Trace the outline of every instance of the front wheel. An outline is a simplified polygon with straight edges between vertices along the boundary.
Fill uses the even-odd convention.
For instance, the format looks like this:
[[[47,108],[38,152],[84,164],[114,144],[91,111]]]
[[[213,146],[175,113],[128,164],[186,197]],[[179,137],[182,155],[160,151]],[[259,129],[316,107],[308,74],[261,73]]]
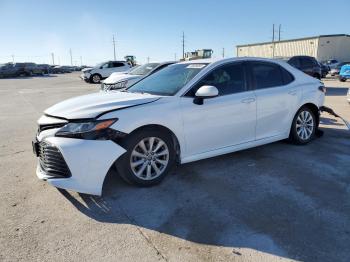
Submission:
[[[347,80],[344,78],[340,78],[342,77],[339,78],[340,82],[345,82]]]
[[[175,162],[175,149],[172,137],[165,132],[156,130],[146,129],[142,129],[132,134],[123,141],[122,146],[128,151],[116,162],[116,167],[121,177],[127,182],[131,184],[135,184],[141,186],[151,186],[159,183],[171,170]]]
[[[313,112],[307,107],[302,107],[297,113],[294,118],[292,124],[289,139],[292,143],[300,145],[306,144],[312,140],[315,134],[316,128],[317,127],[316,118]]]
[[[99,74],[95,74],[91,76],[90,80],[91,82],[96,84],[100,83],[101,79],[101,76]]]

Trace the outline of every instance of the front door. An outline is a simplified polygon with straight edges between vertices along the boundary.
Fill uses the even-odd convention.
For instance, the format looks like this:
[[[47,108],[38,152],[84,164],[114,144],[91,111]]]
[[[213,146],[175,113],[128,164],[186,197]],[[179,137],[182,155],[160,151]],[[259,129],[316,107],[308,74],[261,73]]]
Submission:
[[[254,92],[249,90],[246,79],[246,72],[244,63],[239,62],[235,62],[218,67],[210,72],[191,88],[190,91],[181,98],[181,112],[183,120],[185,138],[186,142],[186,156],[199,154],[226,147],[244,143],[254,141],[255,137],[256,113],[256,100]],[[216,87],[219,91],[219,96],[214,98],[206,99],[202,105],[193,104],[194,93],[203,85],[211,85]]]

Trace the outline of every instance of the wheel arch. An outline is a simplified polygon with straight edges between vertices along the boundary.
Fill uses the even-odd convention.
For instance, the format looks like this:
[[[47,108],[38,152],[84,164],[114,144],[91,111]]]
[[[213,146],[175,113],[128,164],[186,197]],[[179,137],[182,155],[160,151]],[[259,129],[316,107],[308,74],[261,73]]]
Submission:
[[[307,102],[303,104],[296,110],[296,112],[294,114],[293,119],[301,108],[306,107],[310,109],[314,114],[316,119],[316,128],[318,128],[320,119],[319,110],[318,106],[315,104],[311,102]],[[292,123],[290,129],[291,132],[292,124],[294,123]]]

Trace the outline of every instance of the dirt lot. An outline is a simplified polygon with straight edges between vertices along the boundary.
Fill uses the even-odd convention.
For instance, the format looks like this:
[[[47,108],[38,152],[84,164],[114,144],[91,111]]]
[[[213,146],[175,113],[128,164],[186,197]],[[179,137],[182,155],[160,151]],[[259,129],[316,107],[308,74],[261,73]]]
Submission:
[[[45,108],[65,98],[96,91],[99,86],[86,84],[79,79],[77,73],[47,77],[0,80],[0,186],[0,261],[204,261],[276,261],[291,260],[314,261],[350,261],[350,135],[342,123],[327,114],[322,119],[323,137],[315,140],[307,146],[295,146],[280,142],[181,166],[159,186],[145,189],[129,186],[112,174],[105,184],[103,198],[59,190],[37,179],[35,173],[36,161],[31,148],[31,141],[36,131],[36,121]],[[325,79],[328,89],[326,105],[333,107],[338,113],[350,120],[350,107],[345,98],[350,82],[343,83]]]

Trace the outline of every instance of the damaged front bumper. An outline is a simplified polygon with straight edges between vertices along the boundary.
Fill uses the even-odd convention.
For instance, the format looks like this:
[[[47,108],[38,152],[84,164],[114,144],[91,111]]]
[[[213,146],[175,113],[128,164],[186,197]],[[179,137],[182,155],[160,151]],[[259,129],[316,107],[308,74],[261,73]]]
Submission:
[[[104,180],[110,168],[118,158],[126,152],[126,150],[111,140],[88,140],[72,138],[56,137],[52,136],[43,138],[37,137],[37,141],[32,145],[38,157],[38,164],[36,172],[39,179],[45,180],[52,185],[59,188],[76,191],[82,193],[97,195],[101,195]],[[47,149],[42,149],[44,144],[49,145]],[[60,153],[62,157],[60,160]]]

